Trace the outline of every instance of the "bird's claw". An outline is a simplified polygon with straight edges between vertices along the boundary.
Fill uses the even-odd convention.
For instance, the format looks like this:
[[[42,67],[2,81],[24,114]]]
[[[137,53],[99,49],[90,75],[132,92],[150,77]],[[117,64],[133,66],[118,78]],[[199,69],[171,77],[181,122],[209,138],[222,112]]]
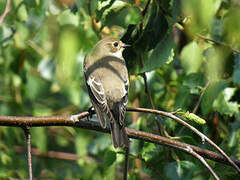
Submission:
[[[88,110],[89,116],[87,116],[88,121],[89,121],[89,117],[90,118],[90,120],[95,112],[93,106],[91,106]]]

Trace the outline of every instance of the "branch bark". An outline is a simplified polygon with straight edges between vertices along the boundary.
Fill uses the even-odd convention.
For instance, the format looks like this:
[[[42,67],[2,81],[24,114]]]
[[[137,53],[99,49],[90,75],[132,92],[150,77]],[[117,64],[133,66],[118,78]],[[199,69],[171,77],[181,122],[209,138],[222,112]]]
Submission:
[[[52,116],[32,117],[28,117],[6,116],[0,116],[0,126],[9,126],[18,127],[27,126],[31,127],[48,126],[69,126],[91,130],[93,130],[105,133],[111,133],[108,126],[105,130],[101,127],[100,123],[93,121],[88,121],[86,117],[90,114],[86,111],[76,115],[80,121],[74,121],[70,115],[58,116]],[[227,165],[231,164],[224,156],[209,150],[203,149],[196,146],[191,145],[167,138],[157,135],[145,132],[132,129],[126,128],[127,133],[130,138],[137,139],[149,142],[166,146],[186,152],[182,149],[184,148],[191,147],[195,152],[204,157]],[[170,113],[156,110],[141,108],[132,108],[128,107],[127,111],[145,112],[158,114],[172,118],[178,118]],[[232,161],[240,167],[240,160],[232,159]]]
[[[32,158],[31,143],[31,139],[30,128],[28,126],[24,126],[26,127],[23,127],[23,131],[24,130],[27,142],[27,150],[28,166],[29,176],[29,180],[33,180],[33,176],[32,165]]]

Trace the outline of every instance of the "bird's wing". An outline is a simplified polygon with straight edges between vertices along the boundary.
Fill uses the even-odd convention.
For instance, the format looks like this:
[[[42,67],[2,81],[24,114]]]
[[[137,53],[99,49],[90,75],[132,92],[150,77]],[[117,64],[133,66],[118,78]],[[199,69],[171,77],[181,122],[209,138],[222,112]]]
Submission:
[[[99,79],[98,79],[94,76],[90,75],[87,79],[87,84],[89,91],[90,89],[90,95],[91,93],[92,97],[91,99],[96,112],[101,124],[103,128],[106,128],[106,121],[103,115],[104,112],[110,119],[112,119],[112,115],[107,104],[107,102],[102,84]]]
[[[103,105],[108,103],[106,103],[106,100],[103,87],[101,82],[96,78],[93,76],[89,76],[87,80],[87,85],[90,87],[91,91],[96,99],[98,103],[103,104]]]
[[[127,78],[127,81],[125,83],[125,89],[126,91],[124,97],[122,99],[120,107],[120,114],[119,123],[122,125],[124,125],[125,116],[127,103],[128,103],[128,94],[129,82]]]

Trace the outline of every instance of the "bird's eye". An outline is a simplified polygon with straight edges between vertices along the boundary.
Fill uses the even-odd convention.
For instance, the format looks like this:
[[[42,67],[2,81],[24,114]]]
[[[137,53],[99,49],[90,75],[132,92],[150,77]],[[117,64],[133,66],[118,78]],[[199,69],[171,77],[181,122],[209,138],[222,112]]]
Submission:
[[[113,45],[114,47],[118,47],[119,43],[118,42],[114,42]]]

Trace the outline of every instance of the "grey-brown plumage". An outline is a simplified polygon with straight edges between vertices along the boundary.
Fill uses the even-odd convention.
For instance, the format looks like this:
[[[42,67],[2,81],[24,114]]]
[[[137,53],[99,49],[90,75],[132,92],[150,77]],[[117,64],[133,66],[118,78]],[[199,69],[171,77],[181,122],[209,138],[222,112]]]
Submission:
[[[122,52],[126,46],[126,45],[119,40],[112,37],[108,37],[98,42],[94,47],[91,52],[85,57],[84,62],[84,71],[88,90],[91,101],[101,125],[104,129],[106,126],[105,114],[110,122],[110,126],[112,137],[112,141],[115,148],[120,147],[128,147],[129,143],[128,137],[126,133],[124,125],[126,108],[127,103],[128,99],[128,88],[129,84],[127,68],[126,69],[125,61],[122,56]]]

